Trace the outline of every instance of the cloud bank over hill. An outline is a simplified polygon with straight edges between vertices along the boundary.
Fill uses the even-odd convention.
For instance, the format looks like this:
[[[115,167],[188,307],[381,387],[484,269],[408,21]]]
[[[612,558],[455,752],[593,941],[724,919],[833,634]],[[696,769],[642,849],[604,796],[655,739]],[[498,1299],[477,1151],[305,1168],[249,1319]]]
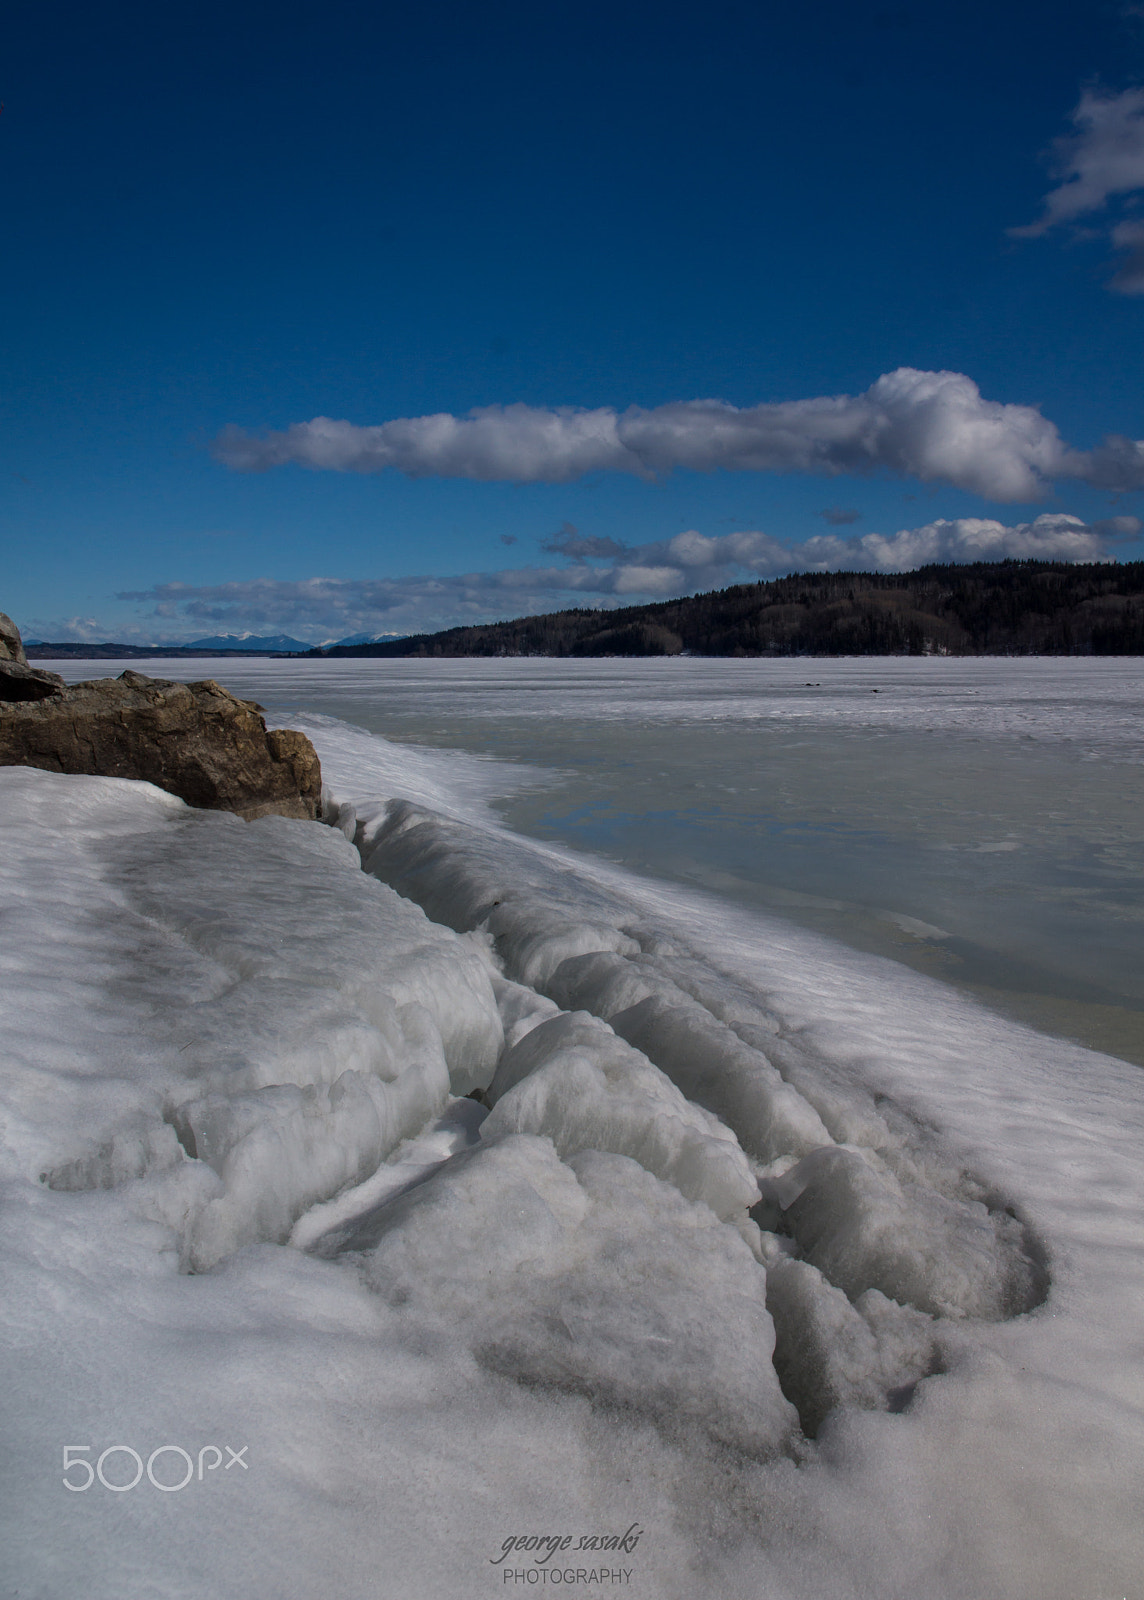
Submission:
[[[293,582],[268,579],[203,586],[169,583],[117,596],[142,605],[169,637],[184,623],[201,632],[204,623],[289,631],[318,640],[361,632],[416,632],[585,604],[606,608],[683,595],[798,571],[906,571],[928,563],[1031,558],[1075,562],[1109,559],[1116,542],[1137,537],[1142,525],[1135,517],[1118,517],[1090,525],[1071,515],[1044,513],[1031,522],[1012,525],[981,518],[942,520],[892,534],[818,535],[801,544],[786,544],[759,530],[709,536],[692,529],[667,540],[629,546],[610,538],[584,538],[568,523],[541,548],[567,558],[567,565],[532,566],[454,575],[341,580],[317,577]]]
[[[214,456],[232,469],[256,472],[291,463],[319,470],[372,473],[392,468],[408,475],[526,483],[563,483],[601,470],[654,478],[678,469],[803,473],[833,476],[884,471],[926,482],[943,482],[999,502],[1030,502],[1042,498],[1055,479],[1072,479],[1119,491],[1144,487],[1144,443],[1110,435],[1096,451],[1074,451],[1035,406],[1001,403],[983,398],[976,383],[964,374],[900,368],[881,377],[861,395],[828,396],[740,408],[717,399],[678,401],[652,408],[547,408],[518,404],[479,407],[462,416],[442,413],[363,426],[322,416],[261,436],[228,426],[213,443]]]

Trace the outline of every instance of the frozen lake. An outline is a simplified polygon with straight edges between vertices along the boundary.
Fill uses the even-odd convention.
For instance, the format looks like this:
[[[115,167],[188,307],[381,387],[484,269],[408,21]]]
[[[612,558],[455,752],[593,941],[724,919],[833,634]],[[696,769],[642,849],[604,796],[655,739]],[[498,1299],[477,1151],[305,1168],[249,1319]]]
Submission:
[[[1139,1026],[1141,670],[1136,662],[178,662],[152,673],[220,679],[316,740],[335,826],[196,811],[146,785],[9,768],[0,777],[0,1038],[0,1320],[8,1368],[0,1491],[13,1592],[312,1600],[450,1600],[540,1586],[545,1538],[624,1559],[551,1570],[591,1600],[624,1586],[644,1600],[1124,1600],[1143,1567],[1144,1419],[1140,1384],[1144,1115]],[[127,663],[71,663],[72,680]]]
[[[337,717],[393,740],[465,751],[545,770],[518,788],[519,772],[505,771],[497,807],[510,827],[771,913],[953,984],[1008,1016],[1140,1064],[1144,1063],[1144,835],[1140,807],[1144,767],[1144,664],[1135,659],[897,659],[849,660],[476,660],[180,661],[153,665],[156,674],[188,679],[209,675],[262,702],[280,720],[305,712]],[[54,663],[71,681],[132,663]]]

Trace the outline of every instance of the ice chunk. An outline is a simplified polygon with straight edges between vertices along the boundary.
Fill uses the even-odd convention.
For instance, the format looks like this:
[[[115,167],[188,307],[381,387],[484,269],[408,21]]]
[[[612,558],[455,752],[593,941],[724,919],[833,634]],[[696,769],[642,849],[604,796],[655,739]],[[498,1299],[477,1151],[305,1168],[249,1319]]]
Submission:
[[[616,1036],[606,1024],[584,1012],[557,1015],[533,1028],[504,1056],[487,1096],[495,1107],[481,1130],[486,1140],[509,1132],[547,1135],[563,1158],[585,1149],[607,1150],[630,1157],[691,1199],[707,1203],[720,1217],[729,1218],[755,1204],[759,1192],[744,1154],[731,1132],[703,1109],[690,1103],[648,1059]]]
[[[224,1193],[208,1203],[192,1224],[189,1257],[196,1270],[205,1270],[242,1245],[259,1240],[284,1242],[297,1218],[309,1207],[373,1173],[386,1155],[443,1109],[448,1092],[448,1078],[441,1056],[428,1052],[391,1084],[348,1071],[331,1086],[282,1086],[243,1096],[213,1096],[180,1108],[177,1117],[189,1153],[208,1162],[224,1181]]]
[[[654,995],[686,1004],[687,996],[670,979],[644,964],[600,948],[593,952],[574,955],[564,960],[549,978],[546,988],[554,1000],[568,1011],[582,1007],[607,1020]]]
[[[191,1104],[219,1096],[230,1102],[231,1130],[217,1156],[234,1167],[226,1194],[212,1212],[215,1242],[198,1253],[205,1260],[230,1241],[283,1236],[298,1210],[367,1175],[385,1154],[442,1108],[449,1087],[462,1094],[490,1081],[504,1041],[488,964],[471,942],[429,922],[421,910],[361,872],[356,853],[335,830],[273,817],[249,824],[227,814],[195,811],[148,785],[12,769],[0,773],[4,796],[0,886],[8,919],[20,907],[21,931],[0,952],[6,1167],[57,1190],[114,1186],[175,1167],[182,1159],[170,1124]],[[236,1133],[240,1105],[269,1106],[259,1095],[284,1088],[298,1119],[293,1134],[275,1117],[279,1155],[271,1159],[268,1127]],[[362,1128],[351,1125],[347,1086],[360,1079]],[[215,1135],[202,1126],[204,1151]]]
[[[644,958],[637,958],[638,964],[646,965],[668,979],[717,1018],[728,1025],[750,1044],[773,1040],[780,1028],[777,1018],[761,1004],[758,996],[749,994],[740,984],[714,969],[707,963],[687,954],[656,931],[633,924],[624,930],[638,939]]]
[[[392,891],[361,874],[359,857],[336,830],[268,818],[247,824],[219,813],[188,812],[180,827],[159,839],[142,841],[120,867],[136,906],[241,982],[277,980],[337,994],[372,1025],[386,1031],[394,1007],[416,1002],[435,1020],[457,1094],[489,1082],[503,1041],[488,971],[475,950]],[[254,858],[261,858],[262,871],[252,872]]]
[[[433,1324],[443,1345],[463,1341],[481,1364],[526,1385],[587,1395],[597,1406],[624,1408],[650,1418],[670,1434],[700,1433],[760,1457],[782,1451],[796,1426],[795,1412],[782,1394],[771,1361],[775,1333],[765,1303],[765,1274],[738,1233],[624,1156],[586,1151],[563,1164],[545,1138],[510,1136],[455,1158],[425,1183],[386,1209],[384,1228],[366,1258],[367,1280],[422,1331]]]
[[[546,1020],[559,1014],[560,1008],[551,1000],[525,985],[506,979],[493,979],[493,987],[504,1032],[505,1051],[511,1050],[526,1034]]]
[[[835,1146],[813,1152],[776,1182],[786,1225],[807,1259],[854,1300],[871,1288],[934,1315],[999,1319],[1027,1310],[1039,1300],[1044,1288],[1039,1266],[1026,1247],[1023,1228],[1013,1216],[989,1211],[983,1203],[957,1200],[913,1184],[906,1189],[888,1170],[877,1170],[870,1154]]]
[[[340,832],[352,845],[356,834],[358,819],[355,805],[349,800],[338,801],[334,799],[328,789],[324,785],[322,801],[322,820]]]
[[[566,1009],[586,1009],[602,1017],[665,1072],[681,1090],[730,1125],[748,1153],[766,1162],[786,1153],[800,1155],[832,1140],[818,1115],[766,1058],[674,981],[672,971],[709,993],[740,1026],[764,1036],[771,1025],[767,1013],[734,996],[734,985],[713,975],[705,983],[672,944],[658,956],[655,935],[632,923],[631,906],[538,852],[481,829],[400,801],[392,804],[363,840],[363,865],[457,930],[483,926],[492,934],[507,977],[544,991]]]
[[[444,1112],[419,1134],[403,1142],[370,1177],[327,1202],[316,1204],[301,1217],[290,1234],[290,1245],[327,1259],[338,1254],[365,1219],[426,1179],[456,1153],[477,1144],[481,1124],[488,1114],[484,1107],[471,1098],[453,1099]]]
[[[907,1389],[934,1369],[934,1330],[932,1320],[914,1308],[902,1307],[871,1289],[853,1305],[842,1291],[830,1284],[814,1266],[775,1250],[766,1256],[767,1303],[776,1327],[775,1367],[786,1395],[796,1404],[805,1433],[815,1437],[829,1412],[840,1405],[880,1408],[900,1401]]]
[[[569,871],[562,871],[534,852],[514,850],[490,832],[425,811],[408,801],[395,801],[362,838],[363,867],[415,901],[433,918],[461,932],[484,925],[493,936],[507,975],[530,986],[542,988],[557,966],[568,957],[601,949],[638,954],[639,942],[620,931],[618,923],[630,917],[630,909],[605,894],[592,891]]]
[[[833,1142],[817,1113],[793,1087],[786,1083],[762,1052],[749,1045],[693,1001],[674,1005],[654,994],[610,1018],[613,1029],[653,1060],[686,1094],[721,1118],[733,1129],[746,1152],[765,1164],[787,1154],[801,1154]]]

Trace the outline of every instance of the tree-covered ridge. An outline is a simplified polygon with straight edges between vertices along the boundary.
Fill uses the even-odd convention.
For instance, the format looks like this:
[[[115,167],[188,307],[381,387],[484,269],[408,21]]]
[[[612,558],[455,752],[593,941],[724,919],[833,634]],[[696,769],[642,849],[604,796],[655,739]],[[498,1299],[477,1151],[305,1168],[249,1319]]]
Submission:
[[[461,627],[374,644],[334,647],[313,654],[374,657],[670,655],[685,652],[714,656],[957,654],[1144,654],[1144,562],[1073,564],[1033,561],[933,566],[899,574],[806,573],[653,604],[606,611],[580,608],[491,624]]]

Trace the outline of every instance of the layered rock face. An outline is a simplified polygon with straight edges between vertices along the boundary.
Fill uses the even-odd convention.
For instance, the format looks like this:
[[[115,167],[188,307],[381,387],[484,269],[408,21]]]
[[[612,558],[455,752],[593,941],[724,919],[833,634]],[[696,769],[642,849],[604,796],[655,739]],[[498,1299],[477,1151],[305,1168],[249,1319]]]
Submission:
[[[321,771],[314,748],[304,734],[293,730],[267,730],[260,706],[239,699],[212,680],[185,684],[125,671],[119,678],[91,680],[67,687],[61,678],[26,666],[18,629],[0,613],[0,765],[23,765],[63,773],[143,779],[197,807],[232,811],[248,820],[271,814],[313,820],[321,813]]]

